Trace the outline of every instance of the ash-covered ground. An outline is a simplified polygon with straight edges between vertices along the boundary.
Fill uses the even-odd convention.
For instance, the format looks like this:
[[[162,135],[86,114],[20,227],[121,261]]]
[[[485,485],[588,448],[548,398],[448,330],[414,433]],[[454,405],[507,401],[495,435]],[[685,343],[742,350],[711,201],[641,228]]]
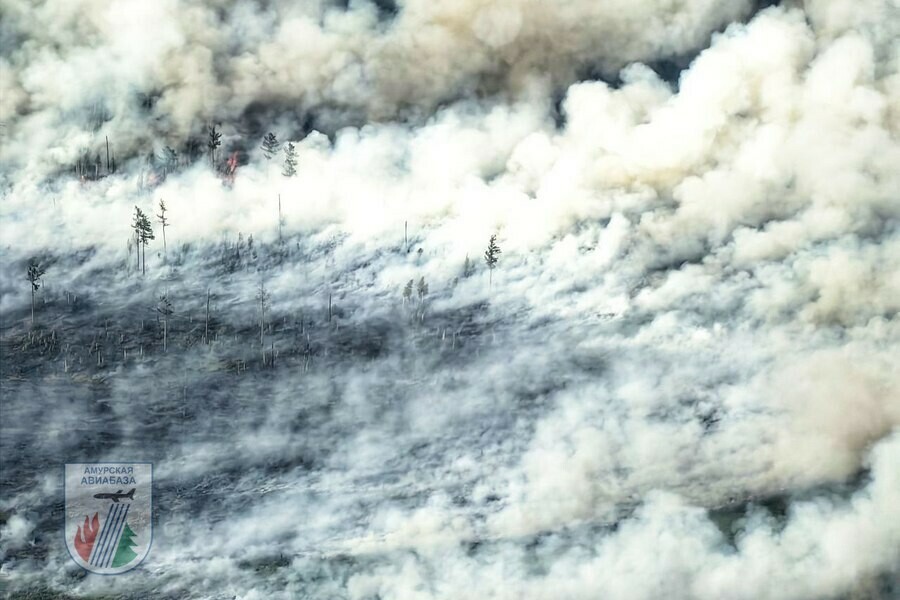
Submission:
[[[0,0],[0,185],[0,461],[0,591],[12,598],[695,599],[886,599],[900,596],[900,17],[890,0],[771,2],[461,1],[457,2],[39,1]],[[88,575],[70,559],[63,537],[64,463],[138,460],[154,464],[153,548],[139,568],[119,576]]]

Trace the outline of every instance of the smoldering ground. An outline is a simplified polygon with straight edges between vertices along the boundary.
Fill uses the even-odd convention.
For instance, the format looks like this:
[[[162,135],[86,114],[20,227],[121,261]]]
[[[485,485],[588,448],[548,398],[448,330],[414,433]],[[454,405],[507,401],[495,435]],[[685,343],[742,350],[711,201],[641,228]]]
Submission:
[[[652,598],[887,598],[897,594],[900,535],[900,380],[896,368],[900,274],[897,15],[893,4],[811,1],[755,11],[749,3],[574,3],[565,8],[525,2],[348,6],[214,3],[4,5],[3,109],[2,298],[2,577],[13,594],[51,597]],[[155,524],[153,550],[140,569],[118,579],[86,575],[68,559],[62,538],[61,462],[122,458],[155,462]],[[135,206],[155,216],[160,198],[167,204],[166,246],[158,222],[146,251],[147,273],[137,266],[131,226]],[[268,129],[297,145],[297,175],[287,178],[255,148]],[[212,166],[188,141],[209,121],[221,120],[224,147]],[[72,162],[101,151],[109,137],[119,166],[79,172]],[[694,53],[696,58],[674,83],[644,64]],[[33,326],[27,267],[32,258],[47,268],[36,292]],[[481,257],[493,233],[503,251],[492,273]],[[234,179],[220,170],[233,149],[241,151]],[[166,145],[181,159],[160,166]],[[139,35],[146,20],[159,25],[153,36]]]

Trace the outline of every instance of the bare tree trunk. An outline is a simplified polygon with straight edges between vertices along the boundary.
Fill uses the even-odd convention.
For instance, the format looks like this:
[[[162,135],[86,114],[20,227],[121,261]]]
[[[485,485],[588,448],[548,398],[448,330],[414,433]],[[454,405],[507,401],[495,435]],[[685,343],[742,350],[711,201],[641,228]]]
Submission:
[[[166,315],[164,319],[164,353],[167,352],[167,341],[168,319],[168,315]]]
[[[143,250],[142,255],[142,274],[146,275],[146,243],[145,241],[142,245]]]
[[[164,262],[167,262],[167,247],[165,229],[165,224],[163,224],[162,227],[162,233],[164,245]]]
[[[34,286],[32,283],[31,288],[31,325],[34,326],[35,318],[34,313],[35,293]]]

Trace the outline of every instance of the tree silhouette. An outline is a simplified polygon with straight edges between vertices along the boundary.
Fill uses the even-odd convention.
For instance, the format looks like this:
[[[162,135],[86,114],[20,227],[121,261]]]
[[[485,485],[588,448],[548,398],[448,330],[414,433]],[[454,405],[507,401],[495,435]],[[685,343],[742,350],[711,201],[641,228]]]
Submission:
[[[178,154],[174,149],[166,145],[162,150],[162,154],[160,158],[164,172],[167,175],[176,170],[178,161]]]
[[[269,161],[280,151],[280,144],[275,134],[269,131],[264,137],[262,143],[261,148],[266,159]]]
[[[142,221],[141,217],[143,214],[137,206],[135,206],[135,212],[131,226],[131,227],[134,232],[136,255],[136,269],[140,269],[140,245]]]
[[[414,284],[414,280],[410,279],[405,285],[403,290],[403,294],[404,304],[411,299]]]
[[[470,277],[474,270],[474,265],[467,254],[464,261],[463,266],[462,275],[466,278]]]
[[[164,326],[164,352],[167,352],[167,339],[169,320],[170,315],[174,312],[172,303],[168,298],[168,291],[164,295],[160,296],[160,300],[156,310],[163,316]]]
[[[266,310],[269,304],[270,294],[266,289],[264,284],[261,280],[257,290],[256,299],[259,301],[260,315],[259,325],[260,329],[260,342],[264,352],[265,347],[264,338],[265,322]]]
[[[417,293],[419,300],[419,305],[418,309],[419,313],[419,317],[421,321],[424,321],[425,309],[425,300],[428,293],[428,285],[423,276],[419,281],[417,285]]]
[[[221,145],[222,134],[216,130],[216,126],[211,124],[208,128],[208,132],[207,147],[211,166],[215,166],[217,161],[218,149]]]
[[[296,151],[294,145],[289,142],[284,149],[285,156],[282,174],[286,177],[292,177],[296,175],[296,164],[297,166]]]
[[[159,212],[156,216],[158,221],[161,225],[163,242],[164,242],[164,262],[167,258],[166,229],[169,223],[169,222],[166,216],[167,209],[163,199],[159,199]]]
[[[139,260],[142,266],[142,273],[146,274],[146,247],[151,240],[155,239],[150,220],[145,213],[135,206],[135,211],[134,220],[132,226],[135,231],[137,242],[139,245],[139,250],[142,255]]]
[[[36,259],[32,258],[29,263],[27,270],[27,278],[30,283],[31,297],[31,324],[34,325],[35,317],[35,292],[41,287],[41,279],[46,270]]]
[[[496,242],[497,234],[492,234],[490,238],[488,247],[484,254],[484,258],[490,272],[489,277],[489,285],[492,285],[492,273],[499,261],[499,256],[502,251]]]
[[[417,293],[420,301],[424,301],[425,297],[427,296],[428,290],[428,286],[423,276],[419,281],[417,285]]]

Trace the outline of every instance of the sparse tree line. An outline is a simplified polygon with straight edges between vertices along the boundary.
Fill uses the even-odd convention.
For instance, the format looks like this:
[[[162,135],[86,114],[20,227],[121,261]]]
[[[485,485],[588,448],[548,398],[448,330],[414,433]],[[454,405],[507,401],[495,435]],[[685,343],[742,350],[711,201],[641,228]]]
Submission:
[[[426,304],[429,288],[424,277],[420,277],[418,281],[411,279],[404,285],[402,292],[403,304],[412,307],[414,290],[417,300],[415,304],[413,313],[415,320],[424,321]],[[502,250],[497,243],[497,234],[492,234],[489,239],[488,246],[484,253],[484,260],[489,272],[489,287],[493,286],[492,281],[493,270],[497,267]],[[463,278],[468,278],[475,273],[475,266],[467,254],[464,260],[461,274]],[[404,246],[408,250],[408,237],[405,225]],[[422,248],[418,248],[417,253],[417,260],[421,260]],[[459,278],[454,278],[454,284],[458,282]]]
[[[424,321],[426,302],[429,289],[424,277],[420,277],[417,283],[413,278],[409,280],[403,289],[403,304],[412,306],[413,289],[415,284],[415,292],[417,299],[414,309],[413,316],[415,320]]]
[[[258,336],[255,341],[248,341],[246,322],[219,322],[213,318],[212,295],[208,289],[203,307],[192,301],[190,308],[177,310],[177,300],[167,290],[158,296],[152,311],[155,315],[156,328],[150,327],[152,317],[145,320],[143,311],[123,313],[101,320],[99,332],[89,325],[73,329],[74,339],[68,340],[53,326],[33,328],[9,343],[17,351],[59,359],[58,365],[66,373],[92,367],[99,369],[145,359],[148,351],[159,356],[165,355],[175,339],[178,348],[185,349],[201,345],[210,347],[211,355],[224,370],[245,371],[253,362],[264,368],[275,368],[279,355],[289,357],[305,371],[309,370],[313,357],[330,354],[329,335],[314,343],[309,336],[316,331],[337,333],[346,323],[332,318],[345,313],[333,306],[332,294],[327,295],[327,310],[323,304],[319,319],[310,318],[310,313],[306,308],[293,316],[273,312],[270,293],[264,281],[260,281],[255,294]],[[422,278],[412,286],[421,302],[429,292]],[[67,292],[65,304],[76,314],[84,311],[78,309]],[[248,360],[254,350],[261,359],[254,361]],[[438,328],[431,332],[445,340]],[[454,334],[453,345],[448,341],[448,350],[456,347]],[[87,338],[80,334],[87,330]]]
[[[76,178],[82,181],[89,181],[98,180],[117,172],[116,156],[111,153],[109,138],[105,137],[105,164],[101,156],[101,151],[92,152],[89,148],[85,147],[81,149],[73,167],[73,171]]]
[[[145,344],[140,340],[146,331],[145,322],[141,319],[140,329],[136,337],[121,330],[110,330],[108,320],[105,326],[105,335],[95,336],[85,356],[70,354],[70,345],[60,340],[55,330],[32,329],[22,340],[20,350],[63,355],[64,371],[68,373],[73,364],[104,366],[118,353],[122,361],[127,361],[130,352],[141,358],[145,355]],[[261,278],[255,293],[258,333],[258,347],[263,368],[274,368],[279,352],[276,348],[275,327],[282,320],[272,315],[271,294]],[[195,311],[183,313],[177,322],[194,324],[187,330],[182,329],[180,338],[187,347],[198,341],[205,345],[213,345],[213,338],[218,341],[221,327],[212,325],[211,291],[207,289],[205,301],[205,315],[201,321]],[[430,289],[424,276],[417,279],[409,279],[402,289],[403,305],[411,308],[411,316],[415,322],[424,323]],[[173,333],[172,320],[177,317],[175,303],[167,290],[159,297],[154,309],[162,352],[167,354]],[[288,349],[288,354],[301,360],[304,370],[308,370],[314,351],[310,341],[305,314],[300,312],[300,327],[294,329],[294,335],[305,336],[305,344],[295,345]],[[26,276],[31,290],[32,326],[35,320],[35,294],[42,286],[46,268],[38,259],[31,259],[27,265]],[[153,239],[149,216],[136,207],[133,225],[136,238],[145,249],[146,242]],[[484,256],[486,266],[491,271],[499,265],[500,249],[496,235],[491,235]],[[332,322],[333,315],[337,313],[330,292],[327,297],[327,311],[323,309],[322,322],[337,331],[341,326],[340,321]],[[225,366],[240,371],[247,369],[247,361],[243,358],[231,360],[223,358]],[[471,276],[474,266],[467,256],[463,264],[463,277]],[[165,221],[165,203],[160,201],[159,221]],[[452,335],[451,349],[456,347],[457,332]],[[110,351],[110,338],[117,345]],[[440,337],[443,343],[446,327]],[[286,315],[283,321],[287,327],[288,319]],[[66,296],[69,305],[69,292]]]
[[[151,220],[144,211],[135,206],[131,227],[133,232],[133,247],[135,251],[135,267],[144,276],[147,270],[146,249],[150,242],[156,239]],[[414,293],[417,300],[414,309],[414,317],[420,321],[424,320],[425,310],[429,287],[424,277],[420,277],[418,281],[411,279],[403,286],[402,297],[404,306],[412,306]],[[29,282],[31,298],[31,321],[34,325],[35,293],[40,289],[46,269],[37,259],[32,258],[27,267],[26,277]],[[232,247],[225,246],[226,257],[231,259],[229,271],[233,271],[242,258],[242,253],[250,253],[253,258],[257,257],[252,234],[245,242],[242,234],[239,233],[237,243]],[[489,287],[492,286],[493,270],[498,266],[501,249],[497,243],[497,234],[492,234],[484,254],[484,260],[489,272]],[[164,200],[160,199],[158,205],[157,222],[161,227],[163,243],[163,260],[167,262],[166,228],[170,225]],[[261,344],[263,340],[262,325],[268,300],[268,295],[262,282],[256,296],[260,303]],[[468,278],[475,272],[474,264],[466,255],[462,269],[462,277]],[[330,298],[329,300],[329,321],[331,315]]]
[[[129,248],[135,248],[135,269],[145,276],[147,271],[146,248],[156,237],[152,219],[140,206],[135,206],[131,222],[132,236],[129,241]],[[266,336],[271,297],[262,280],[257,288],[256,299],[258,306],[259,345],[264,366],[274,367],[276,355],[274,341],[267,344]],[[411,307],[411,318],[416,322],[424,322],[430,289],[427,280],[423,276],[409,280],[402,288],[402,300],[404,307]],[[174,305],[167,290],[159,299],[155,309],[157,319],[161,324],[163,353],[168,350],[171,327],[169,322],[175,313]],[[244,241],[243,235],[239,233],[237,244],[230,248],[226,243],[223,265],[227,268],[231,260],[231,271],[242,262],[242,255],[248,255],[255,259],[257,254],[252,235]],[[39,260],[33,258],[27,265],[26,275],[31,295],[31,325],[35,325],[35,295],[42,286],[46,268]],[[493,271],[499,264],[501,249],[497,241],[497,234],[492,234],[489,239],[483,257],[489,273],[489,289],[492,285]],[[160,229],[163,245],[163,261],[167,263],[167,228],[171,226],[166,203],[163,199],[159,199],[155,216]],[[278,151],[278,142],[273,133],[264,138],[263,149],[269,159],[273,158]],[[207,295],[203,342],[210,344],[210,294],[208,290]],[[285,176],[295,168],[295,156],[293,146],[289,144],[285,151]],[[461,276],[466,279],[475,273],[475,263],[466,255],[462,268]],[[328,296],[327,322],[331,323],[334,310],[330,292]],[[404,249],[409,252],[407,227],[404,223]],[[416,263],[422,264],[423,249],[419,248],[416,254]],[[102,351],[97,350],[97,365],[103,365]],[[281,218],[279,213],[279,239],[281,239]],[[309,343],[307,339],[307,354],[309,354]],[[454,281],[454,285],[459,281],[458,276]],[[139,352],[143,356],[143,345]]]
[[[223,153],[223,136],[218,123],[211,123],[206,126],[204,137],[192,136],[180,145],[165,144],[158,151],[152,150],[144,155],[139,182],[139,188],[153,187],[181,169],[192,165],[204,154],[209,166],[221,176],[227,184],[233,181],[239,163],[237,151]],[[117,172],[117,160],[111,149],[109,138],[105,137],[105,147],[97,152],[86,147],[81,150],[72,167],[74,175],[82,181],[98,180]],[[281,156],[281,174],[285,177],[294,177],[297,173],[298,160],[297,149],[293,143],[282,144],[275,133],[269,131],[263,138],[260,148],[268,164]]]

